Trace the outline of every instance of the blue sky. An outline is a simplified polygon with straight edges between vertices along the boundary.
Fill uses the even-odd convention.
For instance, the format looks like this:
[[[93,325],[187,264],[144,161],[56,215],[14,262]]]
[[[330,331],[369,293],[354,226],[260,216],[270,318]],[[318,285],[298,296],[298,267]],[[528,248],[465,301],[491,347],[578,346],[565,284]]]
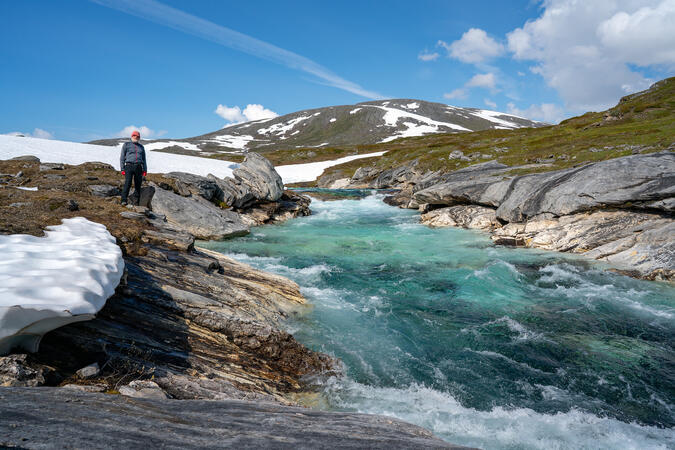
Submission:
[[[621,95],[647,87],[651,82],[672,75],[675,63],[673,27],[675,10],[674,0],[586,2],[586,7],[573,0],[521,1],[351,1],[329,2],[305,1],[267,1],[249,2],[156,0],[28,0],[0,3],[0,95],[0,133],[17,132],[78,141],[117,136],[132,126],[147,129],[145,137],[186,137],[216,130],[228,122],[259,117],[260,112],[283,114],[309,108],[366,101],[376,97],[411,98],[504,111],[553,122],[590,109],[601,109],[615,103]],[[240,113],[250,104],[262,105]]]

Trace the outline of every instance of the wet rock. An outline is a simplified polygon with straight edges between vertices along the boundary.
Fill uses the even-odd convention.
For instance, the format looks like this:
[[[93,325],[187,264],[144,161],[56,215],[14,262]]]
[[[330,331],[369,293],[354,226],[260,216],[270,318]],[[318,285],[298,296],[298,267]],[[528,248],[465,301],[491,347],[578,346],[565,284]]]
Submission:
[[[341,412],[325,412],[258,401],[226,400],[179,400],[134,398],[56,388],[1,388],[0,393],[0,423],[6,424],[1,438],[4,445],[23,447],[62,447],[65,441],[72,448],[116,448],[121,446],[139,448],[293,448],[299,449],[322,448],[420,449],[427,448],[459,448],[441,440],[425,429],[389,417]]]
[[[94,377],[100,373],[100,369],[99,364],[95,362],[76,371],[76,375],[80,378],[84,379]]]
[[[100,197],[108,197],[117,196],[121,194],[120,189],[116,186],[105,184],[96,184],[92,185],[88,185],[87,188],[90,193],[95,196]]]
[[[559,217],[543,215],[532,219],[524,223],[510,223],[496,230],[492,238],[497,244],[525,246],[565,252],[581,253],[590,258],[606,261],[620,268],[632,270],[641,277],[653,279],[673,279],[675,275],[675,224],[670,218],[657,214],[615,210],[575,214]]]

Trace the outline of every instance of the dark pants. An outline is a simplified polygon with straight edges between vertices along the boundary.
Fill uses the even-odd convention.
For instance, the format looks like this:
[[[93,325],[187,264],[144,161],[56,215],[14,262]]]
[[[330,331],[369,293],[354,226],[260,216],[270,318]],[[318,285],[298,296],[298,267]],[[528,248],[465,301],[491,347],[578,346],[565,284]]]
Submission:
[[[138,204],[140,197],[142,178],[143,169],[142,164],[126,163],[124,168],[125,172],[125,181],[123,190],[121,196],[121,202],[127,202],[128,195],[130,190],[133,178],[135,191],[134,194],[137,197],[136,204]]]

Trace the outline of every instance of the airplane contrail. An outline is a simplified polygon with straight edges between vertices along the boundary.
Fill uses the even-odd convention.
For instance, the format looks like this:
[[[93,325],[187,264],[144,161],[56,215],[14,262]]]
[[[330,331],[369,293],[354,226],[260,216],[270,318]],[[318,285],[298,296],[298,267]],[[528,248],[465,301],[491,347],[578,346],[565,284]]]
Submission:
[[[295,69],[309,73],[323,80],[325,84],[371,99],[381,99],[385,97],[375,92],[367,90],[357,84],[342,78],[321,65],[305,57],[279,47],[166,5],[155,0],[89,0],[94,3],[151,21],[216,43],[237,50]]]

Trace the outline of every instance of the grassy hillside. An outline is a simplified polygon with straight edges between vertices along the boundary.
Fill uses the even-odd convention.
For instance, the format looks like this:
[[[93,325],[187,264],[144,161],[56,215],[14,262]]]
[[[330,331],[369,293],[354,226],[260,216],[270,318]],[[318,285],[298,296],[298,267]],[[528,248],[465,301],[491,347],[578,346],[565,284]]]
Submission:
[[[604,112],[591,112],[564,121],[558,125],[539,128],[529,128],[513,130],[491,130],[458,134],[444,134],[402,139],[389,143],[357,147],[360,153],[388,150],[383,157],[359,160],[329,168],[324,174],[337,174],[341,177],[350,177],[358,167],[371,166],[383,169],[396,167],[416,159],[421,169],[449,171],[493,159],[510,166],[526,166],[515,169],[513,173],[523,173],[547,171],[570,167],[590,162],[609,159],[639,152],[646,153],[664,150],[675,144],[675,77],[656,82],[650,89],[624,97],[616,106]],[[456,158],[460,150],[469,160]]]

